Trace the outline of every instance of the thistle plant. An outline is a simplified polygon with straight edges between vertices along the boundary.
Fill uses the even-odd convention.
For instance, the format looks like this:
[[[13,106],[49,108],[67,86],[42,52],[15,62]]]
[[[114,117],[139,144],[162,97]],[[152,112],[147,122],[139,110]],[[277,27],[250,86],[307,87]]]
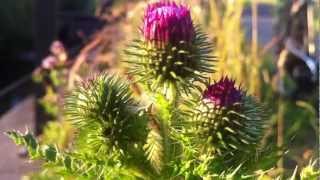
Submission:
[[[127,65],[128,73],[136,80],[132,82],[113,74],[101,74],[87,80],[81,84],[67,97],[65,107],[67,117],[73,124],[77,132],[73,147],[66,151],[62,152],[55,146],[40,145],[30,134],[23,134],[16,132],[7,133],[16,143],[27,146],[32,158],[44,159],[57,174],[68,178],[91,179],[234,179],[258,177],[257,170],[263,172],[273,166],[260,166],[261,156],[271,157],[259,148],[260,143],[267,121],[267,110],[243,89],[236,85],[235,81],[228,77],[223,77],[218,81],[212,84],[208,83],[210,73],[214,72],[213,68],[215,59],[211,55],[212,46],[207,38],[192,21],[188,7],[168,1],[160,1],[150,4],[146,9],[141,30],[141,37],[133,41],[125,51],[126,56],[123,61]],[[143,93],[135,97],[131,88],[132,84],[142,87]]]

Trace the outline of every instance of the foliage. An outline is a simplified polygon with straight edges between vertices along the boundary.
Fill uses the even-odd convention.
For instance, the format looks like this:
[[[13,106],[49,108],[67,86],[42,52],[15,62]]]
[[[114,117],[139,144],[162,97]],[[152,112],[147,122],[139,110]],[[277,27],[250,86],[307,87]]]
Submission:
[[[40,158],[46,161],[45,162],[43,173],[32,175],[27,179],[42,179],[46,180],[51,179],[56,179],[63,176],[67,179],[74,179],[75,177],[78,179],[90,179],[90,177],[97,177],[95,176],[90,176],[90,173],[98,173],[92,170],[93,168],[98,169],[98,167],[96,166],[105,165],[101,162],[93,165],[95,161],[93,158],[89,160],[89,156],[84,157],[93,163],[84,164],[82,160],[80,155],[75,153],[64,153],[60,152],[56,146],[48,145],[39,145],[36,139],[28,131],[24,134],[15,131],[11,131],[6,134],[18,145],[23,145],[27,147],[31,159],[36,159]],[[306,180],[317,179],[320,173],[318,169],[316,169],[316,161],[310,161],[309,165],[303,168],[300,174],[301,179]],[[237,172],[241,166],[240,166],[232,171],[225,171],[220,174],[214,174],[204,177],[204,179],[234,179]],[[250,179],[254,177],[257,179],[272,179],[268,174],[267,176],[267,171],[256,171],[255,174],[248,176],[242,176],[243,179]],[[128,176],[131,175],[135,175],[141,179],[149,179],[142,176],[134,170],[128,170],[126,175],[128,175],[126,179],[130,179]],[[180,174],[186,173],[186,179],[192,179],[191,172],[186,169],[181,169]],[[109,176],[110,174],[106,174],[109,175],[104,179],[115,179],[124,176]],[[296,168],[290,179],[295,179],[297,176],[297,168]],[[193,163],[190,161],[186,161],[184,168],[188,168]],[[105,167],[110,169],[109,173],[112,170],[120,169],[117,168]],[[98,179],[102,178],[101,171],[98,178]],[[195,171],[201,171],[201,165],[200,167]],[[120,175],[114,172],[113,171],[114,175]],[[50,169],[50,171],[46,170]],[[279,179],[279,177],[275,179]]]
[[[43,107],[45,112],[49,115],[54,118],[58,115],[59,109],[57,105],[58,101],[58,97],[56,93],[55,94],[50,86],[49,85],[46,89],[46,93],[39,101],[40,106],[42,106]]]
[[[54,121],[48,122],[44,128],[43,133],[40,137],[40,144],[54,144],[60,149],[67,149],[70,145],[74,137],[75,131],[70,122],[63,120],[61,121]]]

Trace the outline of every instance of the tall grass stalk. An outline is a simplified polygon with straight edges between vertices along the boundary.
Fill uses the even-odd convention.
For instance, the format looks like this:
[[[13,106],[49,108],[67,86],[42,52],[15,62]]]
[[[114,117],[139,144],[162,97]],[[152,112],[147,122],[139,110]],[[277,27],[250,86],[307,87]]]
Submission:
[[[212,77],[213,80],[222,75],[228,75],[234,78],[244,86],[248,87],[248,92],[255,94],[258,97],[260,97],[261,86],[260,69],[263,61],[258,57],[258,47],[257,30],[253,30],[253,38],[252,47],[245,46],[245,38],[242,29],[241,20],[246,1],[241,0],[235,1],[208,1],[208,13],[203,15],[203,17],[208,16],[206,30],[215,43],[215,51],[214,55],[219,58],[219,62],[217,62],[216,67],[217,72]],[[253,23],[257,25],[257,22]]]

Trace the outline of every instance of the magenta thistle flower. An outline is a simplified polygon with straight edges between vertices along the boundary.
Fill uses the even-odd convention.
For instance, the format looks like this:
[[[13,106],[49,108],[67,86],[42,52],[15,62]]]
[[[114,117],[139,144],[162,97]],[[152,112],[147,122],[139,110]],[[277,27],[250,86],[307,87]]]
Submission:
[[[221,80],[209,86],[208,87],[203,94],[203,99],[208,101],[212,103],[216,106],[223,107],[228,107],[235,104],[235,103],[239,103],[242,99],[243,93],[239,87],[238,89],[235,85],[235,81],[228,78],[229,77],[225,77],[220,79]]]
[[[162,44],[166,44],[169,43],[174,45],[182,41],[187,42],[191,42],[194,38],[195,34],[195,30],[190,14],[190,10],[185,6],[181,5],[177,5],[176,3],[168,1],[162,1],[151,4],[149,4],[145,12],[143,25],[143,29],[142,29],[145,40]]]

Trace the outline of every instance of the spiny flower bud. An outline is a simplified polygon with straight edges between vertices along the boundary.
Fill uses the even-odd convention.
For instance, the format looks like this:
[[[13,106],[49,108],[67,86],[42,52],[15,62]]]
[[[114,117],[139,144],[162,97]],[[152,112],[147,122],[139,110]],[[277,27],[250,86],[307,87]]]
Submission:
[[[212,146],[213,152],[216,157],[223,157],[224,162],[240,162],[246,159],[248,154],[256,150],[261,139],[265,128],[267,118],[264,106],[260,104],[252,97],[235,85],[235,81],[227,77],[223,77],[217,82],[209,86],[197,100],[192,100],[185,105],[190,116],[189,123],[187,123],[192,125],[185,131],[199,137],[206,142],[199,142],[202,144],[208,143]]]
[[[223,78],[219,81],[209,86],[208,87],[205,91],[203,95],[203,99],[208,101],[209,102],[214,103],[215,106],[226,107],[228,107],[235,104],[236,103],[240,103],[243,95],[243,93],[240,89],[235,86],[235,81],[228,78],[228,77],[224,77],[226,78]]]
[[[195,88],[194,81],[203,82],[207,79],[205,75],[213,72],[213,65],[214,57],[210,54],[212,50],[212,45],[206,35],[201,32],[198,27],[194,27],[189,10],[186,6],[167,1],[160,1],[149,5],[145,12],[141,36],[142,37],[132,42],[125,51],[127,56],[124,62],[128,63],[128,73],[134,76],[138,81],[151,88],[151,90],[163,94],[169,99],[175,98],[173,96],[181,91],[185,93],[190,93],[190,89]]]
[[[164,43],[165,44],[169,43],[174,45],[182,41],[189,43],[191,43],[194,38],[195,31],[191,17],[190,12],[188,8],[182,5],[177,5],[175,2],[161,1],[156,3],[148,5],[147,9],[145,13],[143,25],[143,34],[146,41],[153,42],[160,44]]]
[[[144,131],[134,133],[138,136],[129,135],[134,131],[140,128],[145,128],[146,123],[143,121],[138,121],[138,109],[140,108],[137,102],[133,99],[131,90],[127,82],[114,75],[102,74],[90,78],[75,89],[71,95],[66,100],[66,113],[70,121],[79,129],[79,133],[83,133],[86,138],[88,143],[87,145],[92,149],[99,149],[110,152],[115,150],[115,149],[120,151],[125,150],[130,146],[131,148],[143,135]],[[100,147],[102,143],[104,146]]]

